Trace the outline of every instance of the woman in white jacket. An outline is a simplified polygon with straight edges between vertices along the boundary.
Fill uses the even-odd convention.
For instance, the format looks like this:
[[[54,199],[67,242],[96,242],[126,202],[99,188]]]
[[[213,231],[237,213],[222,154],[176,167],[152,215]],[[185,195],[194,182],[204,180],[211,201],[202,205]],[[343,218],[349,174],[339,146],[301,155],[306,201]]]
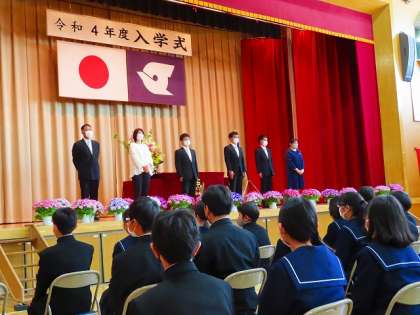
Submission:
[[[133,133],[133,142],[130,143],[130,155],[132,163],[132,178],[134,190],[134,196],[136,200],[140,196],[147,196],[149,189],[151,176],[153,173],[153,162],[151,153],[148,146],[143,142],[144,138],[144,131],[140,128],[136,128]]]

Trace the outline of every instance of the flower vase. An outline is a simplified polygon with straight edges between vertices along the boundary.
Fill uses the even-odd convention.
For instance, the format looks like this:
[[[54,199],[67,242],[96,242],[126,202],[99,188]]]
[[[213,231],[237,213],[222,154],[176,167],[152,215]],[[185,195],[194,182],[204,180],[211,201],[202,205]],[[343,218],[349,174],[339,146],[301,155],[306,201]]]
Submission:
[[[89,215],[86,215],[86,214],[82,216],[82,220],[81,221],[86,224],[91,223],[91,217],[93,216]]]
[[[53,224],[52,221],[52,216],[45,216],[47,217],[43,217],[42,220],[44,225],[51,226]]]
[[[329,207],[331,199],[332,198],[328,198],[327,200],[327,204]]]
[[[123,215],[120,211],[119,213],[116,213],[114,217],[115,221],[122,221],[123,219]]]
[[[269,208],[272,209],[277,209],[277,203],[276,202],[272,202],[270,203],[269,204]]]
[[[313,199],[308,200],[311,202],[314,207],[318,206],[317,205],[317,201]]]
[[[232,212],[237,212],[238,210],[236,205],[234,203],[231,209]]]

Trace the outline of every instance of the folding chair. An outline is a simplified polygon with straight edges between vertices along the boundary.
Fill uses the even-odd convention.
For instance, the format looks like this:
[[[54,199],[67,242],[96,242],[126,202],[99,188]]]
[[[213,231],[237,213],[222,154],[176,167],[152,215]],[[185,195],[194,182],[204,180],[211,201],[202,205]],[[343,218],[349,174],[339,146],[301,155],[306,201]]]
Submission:
[[[310,310],[303,315],[350,315],[352,311],[353,306],[353,302],[349,299],[344,299],[339,301],[320,306],[311,310]]]
[[[2,305],[1,314],[4,315],[5,315],[7,300],[8,294],[8,290],[5,284],[1,283],[0,284],[0,299],[2,299]]]
[[[385,315],[390,315],[392,312],[394,306],[398,303],[398,304],[413,305],[420,305],[420,282],[416,282],[405,286],[398,291],[394,296],[390,302],[385,313]]]
[[[154,287],[158,285],[156,284],[152,284],[141,287],[135,290],[129,295],[125,301],[123,309],[122,315],[126,315],[126,311],[127,313],[129,303],[143,294]]]

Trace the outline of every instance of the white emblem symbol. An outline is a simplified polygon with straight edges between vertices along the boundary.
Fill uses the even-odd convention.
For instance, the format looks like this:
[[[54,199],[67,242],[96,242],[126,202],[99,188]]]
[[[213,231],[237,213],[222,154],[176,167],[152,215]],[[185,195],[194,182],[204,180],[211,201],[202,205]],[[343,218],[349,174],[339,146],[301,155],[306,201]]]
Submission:
[[[148,91],[154,94],[161,95],[174,95],[169,91],[167,90],[169,82],[169,78],[170,78],[174,70],[175,66],[173,65],[154,62],[150,62],[146,64],[142,71],[138,71],[137,73],[143,82],[144,85]]]

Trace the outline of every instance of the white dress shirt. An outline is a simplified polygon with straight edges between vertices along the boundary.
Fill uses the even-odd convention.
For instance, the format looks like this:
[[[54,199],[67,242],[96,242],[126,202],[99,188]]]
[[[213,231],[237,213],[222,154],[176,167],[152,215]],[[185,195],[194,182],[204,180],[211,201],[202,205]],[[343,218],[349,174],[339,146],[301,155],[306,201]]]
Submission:
[[[269,157],[268,152],[266,147],[265,146],[261,146],[267,157],[268,159]]]
[[[232,143],[231,145],[233,146],[238,157],[240,156],[239,150],[237,145]]]
[[[143,167],[145,166],[149,166],[149,172],[151,176],[153,173],[153,162],[151,153],[148,146],[146,144],[133,142],[129,144],[131,145],[129,150],[132,163],[132,176],[139,175],[143,173],[144,172]]]
[[[192,156],[191,151],[189,147],[184,147],[183,145],[183,148],[186,152],[190,160],[191,162],[192,160]]]
[[[83,138],[83,139],[88,147],[91,153],[92,154],[93,154],[92,141],[93,140],[89,139]]]

